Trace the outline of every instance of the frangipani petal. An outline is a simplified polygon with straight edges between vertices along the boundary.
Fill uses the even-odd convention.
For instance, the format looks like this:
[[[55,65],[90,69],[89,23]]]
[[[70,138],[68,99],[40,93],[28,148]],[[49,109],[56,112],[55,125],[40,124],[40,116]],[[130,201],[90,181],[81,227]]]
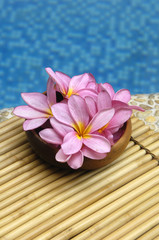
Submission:
[[[109,123],[108,127],[107,127],[108,129],[117,127],[121,125],[127,121],[131,116],[132,112],[132,110],[130,109],[122,108],[124,109],[119,109],[116,111],[115,112],[114,116]]]
[[[98,111],[106,109],[112,108],[112,101],[110,96],[108,92],[106,91],[101,91],[98,95],[97,103],[98,109]]]
[[[96,81],[95,78],[92,73],[87,73],[89,77],[89,83],[95,83],[96,85]]]
[[[94,76],[92,75],[94,74],[89,73],[89,81],[87,85],[87,89],[92,89],[96,91],[98,94],[98,84],[97,84]]]
[[[88,133],[92,133],[100,129],[107,124],[111,120],[114,115],[115,111],[112,107],[111,109],[109,109],[103,110],[97,113],[90,122],[87,127],[85,131]]]
[[[142,111],[144,112],[145,110],[142,108],[138,106],[131,105],[127,105],[129,104],[116,100],[114,100],[112,101],[112,105],[116,110],[119,109],[124,108],[134,110],[132,109]]]
[[[107,154],[105,153],[99,153],[85,146],[82,147],[82,152],[84,156],[89,158],[94,159],[96,160],[105,158]]]
[[[49,77],[47,84],[47,100],[50,107],[54,104],[56,103],[56,95],[55,84],[51,78]]]
[[[114,96],[113,99],[116,100],[121,101],[127,103],[130,101],[131,97],[130,91],[126,89],[122,89],[118,91],[117,91]]]
[[[73,131],[73,128],[61,123],[58,121],[53,117],[50,119],[50,122],[51,126],[55,129],[58,134],[63,137],[69,132]]]
[[[82,138],[79,138],[76,133],[77,132],[69,132],[64,138],[62,146],[61,144],[62,151],[63,149],[64,154],[68,155],[72,154],[70,155],[77,153],[79,150],[80,152],[80,150],[82,146]]]
[[[106,128],[105,130],[104,128],[104,131],[102,133],[105,138],[108,139],[108,140],[112,146],[114,143],[114,141],[112,131],[110,131],[110,130]]]
[[[24,121],[23,126],[24,131],[32,130],[37,128],[44,124],[47,120],[47,118],[38,118],[40,119],[36,119],[26,120]]]
[[[53,115],[56,119],[62,123],[63,123],[69,126],[72,126],[73,122],[74,122],[72,117],[71,116],[68,106],[66,103],[56,103],[58,104],[54,104],[51,108],[53,113]]]
[[[123,124],[121,125],[120,126],[109,129],[107,129],[113,133],[111,134],[117,133],[115,132],[119,131],[119,129],[123,127]]]
[[[99,135],[93,134],[88,135],[90,134],[88,134],[83,140],[83,144],[87,146],[89,148],[99,153],[105,153],[110,152],[111,148],[110,142],[104,137]]]
[[[118,131],[113,134],[113,139],[115,144],[119,139],[120,139],[123,134],[125,130],[121,127]]]
[[[109,94],[111,98],[112,99],[113,99],[115,92],[112,86],[108,83],[103,83],[105,84],[101,84],[101,88],[104,90],[106,90]]]
[[[19,106],[14,109],[13,113],[17,116],[22,117],[20,118],[30,119],[43,118],[47,118],[50,116],[46,114],[46,113],[38,111],[28,106],[24,105],[25,106]]]
[[[133,109],[136,110],[144,112],[146,110],[138,106],[131,105],[131,107],[129,104],[129,108],[133,110]]]
[[[83,156],[82,152],[80,151],[72,155],[71,156],[67,162],[67,163],[72,169],[76,169],[80,168],[83,164],[84,157]]]
[[[45,141],[52,144],[56,144],[58,145],[62,144],[62,141],[63,139],[54,129],[50,128],[46,128],[48,129],[41,130],[39,133],[40,137]]]
[[[62,78],[63,83],[65,83],[65,86],[68,88],[69,83],[71,79],[69,76],[64,73],[57,71],[55,73],[61,80]]]
[[[129,105],[128,104],[121,101],[115,100],[113,100],[112,103],[112,107],[116,109],[114,110],[122,109],[123,108],[127,109],[131,109]]]
[[[91,117],[92,119],[93,117],[97,112],[97,108],[96,103],[92,97],[88,96],[85,98],[85,100],[89,114]]]
[[[63,153],[62,149],[61,149],[56,153],[55,158],[58,162],[66,162],[70,159],[71,155],[67,155]]]
[[[47,68],[45,69],[48,74],[50,77],[51,78],[55,81],[59,88],[60,88],[61,92],[66,94],[67,90],[65,84],[61,78],[50,68]]]
[[[84,98],[88,96],[90,96],[94,98],[97,98],[97,93],[94,89],[90,89],[86,88],[87,89],[82,89],[77,92],[77,94]]]
[[[87,109],[87,107],[85,101],[82,97],[76,95],[72,95],[68,101],[68,104],[69,110],[75,123],[78,125],[79,129],[81,129],[81,127],[86,127],[88,123],[89,119],[89,115]]]
[[[32,93],[21,93],[21,95],[24,101],[31,107],[41,112],[45,112],[46,113],[50,112],[49,110],[49,106],[47,100],[47,96],[43,95],[45,94],[39,93],[34,92]]]
[[[81,89],[82,89],[86,88],[88,83],[90,79],[90,77],[88,73],[84,73],[84,74],[72,77],[72,78],[69,85],[69,89],[73,89],[73,92],[76,92],[80,90]]]

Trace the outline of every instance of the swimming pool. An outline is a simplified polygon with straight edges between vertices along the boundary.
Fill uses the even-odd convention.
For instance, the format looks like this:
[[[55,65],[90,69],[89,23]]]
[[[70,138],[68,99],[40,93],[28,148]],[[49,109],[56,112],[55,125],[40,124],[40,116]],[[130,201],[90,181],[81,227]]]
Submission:
[[[22,92],[31,92],[35,91],[42,92],[46,89],[47,75],[45,72],[45,67],[50,67],[57,71],[61,71],[71,76],[81,74],[85,72],[91,72],[95,77],[98,82],[108,82],[112,84],[116,91],[121,88],[128,88],[132,94],[141,93],[152,93],[159,92],[159,2],[154,0],[146,1],[132,0],[75,0],[47,0],[43,1],[35,0],[0,0],[0,72],[0,108],[11,107],[23,104],[20,94]]]

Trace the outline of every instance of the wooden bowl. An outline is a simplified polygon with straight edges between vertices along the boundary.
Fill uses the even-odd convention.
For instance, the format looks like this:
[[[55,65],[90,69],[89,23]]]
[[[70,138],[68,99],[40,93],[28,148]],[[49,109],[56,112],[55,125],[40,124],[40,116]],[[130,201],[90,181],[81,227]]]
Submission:
[[[128,143],[130,139],[131,135],[131,119],[129,119],[125,124],[125,130],[123,134],[119,140],[112,146],[111,150],[104,159],[99,160],[95,160],[84,157],[84,162],[81,168],[82,169],[90,170],[100,168],[106,165],[115,160],[118,156],[122,154]],[[52,145],[51,145],[47,143],[39,137],[38,132],[34,130],[30,131],[26,131],[26,134],[31,146],[38,156],[44,160],[57,167],[70,169],[70,167],[66,164],[68,163],[61,163],[56,161],[55,158],[55,154],[57,153],[58,149]]]

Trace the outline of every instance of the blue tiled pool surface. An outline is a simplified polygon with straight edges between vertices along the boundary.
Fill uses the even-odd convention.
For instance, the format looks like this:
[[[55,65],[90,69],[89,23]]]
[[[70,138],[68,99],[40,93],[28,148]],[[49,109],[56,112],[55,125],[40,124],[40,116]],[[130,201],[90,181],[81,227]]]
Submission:
[[[159,1],[153,0],[94,0],[7,0],[1,0],[0,3],[0,100],[0,108],[11,107],[23,104],[20,94],[22,92],[42,92],[46,90],[47,75],[45,72],[45,67],[51,67],[56,71],[61,71],[71,76],[81,74],[85,72],[91,72],[95,77],[98,82],[108,82],[112,84],[116,91],[121,88],[128,88],[132,94],[141,93],[152,93],[159,92]]]

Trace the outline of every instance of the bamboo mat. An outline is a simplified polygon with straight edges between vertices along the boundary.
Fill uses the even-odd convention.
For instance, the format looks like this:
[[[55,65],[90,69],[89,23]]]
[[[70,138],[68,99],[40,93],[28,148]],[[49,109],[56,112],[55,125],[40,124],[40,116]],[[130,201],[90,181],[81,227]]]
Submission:
[[[84,171],[60,170],[40,160],[31,149],[22,128],[22,119],[15,117],[0,123],[0,181],[1,185],[0,190],[0,206],[1,210],[0,231],[0,239],[5,240],[44,240],[48,239],[61,240],[88,240],[103,239],[111,240],[124,239],[122,240],[137,239],[144,240],[159,239],[159,168],[158,164],[159,150],[159,133],[154,132],[140,120],[136,118],[132,118],[132,136],[126,149],[120,157],[110,164],[100,169],[92,171]]]

